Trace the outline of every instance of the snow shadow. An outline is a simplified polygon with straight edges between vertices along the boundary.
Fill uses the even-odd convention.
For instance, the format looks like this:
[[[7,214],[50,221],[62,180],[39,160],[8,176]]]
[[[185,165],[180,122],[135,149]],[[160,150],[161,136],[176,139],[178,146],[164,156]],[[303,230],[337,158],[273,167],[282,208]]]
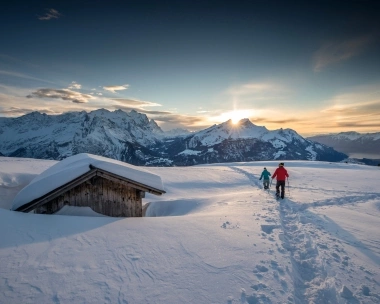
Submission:
[[[251,183],[259,188],[263,188],[262,183],[259,179],[258,177],[257,177],[253,174],[247,171],[240,168],[238,168],[234,166],[229,166],[229,168],[230,168],[236,172],[245,176],[249,179]]]
[[[341,227],[337,223],[327,216],[325,214],[323,217],[309,211],[304,212],[310,216],[313,216],[316,220],[324,223],[322,228],[332,235],[338,238],[352,246],[356,248],[375,263],[380,266],[380,257],[373,253],[371,249],[349,232]]]
[[[181,200],[164,201],[154,202],[150,203],[146,210],[145,217],[155,217],[176,216],[181,216],[186,215],[193,212],[198,209],[199,209],[204,205],[200,203],[199,200],[187,199],[179,199]]]
[[[113,223],[124,219],[126,218],[96,217],[74,216],[51,215],[35,214],[22,213],[8,210],[0,209],[0,216],[2,220],[0,223],[0,231],[3,231],[0,235],[0,249],[4,248],[13,247],[21,245],[52,241],[56,239],[65,238],[77,234],[93,230]]]
[[[310,203],[303,203],[299,204],[298,210],[304,210],[313,207],[318,207],[344,205],[357,203],[363,201],[363,199],[366,201],[380,199],[380,195],[377,193],[367,193],[364,195],[362,194],[358,195],[347,195],[340,197],[336,197],[323,200]],[[380,209],[380,202],[379,204],[379,211]]]

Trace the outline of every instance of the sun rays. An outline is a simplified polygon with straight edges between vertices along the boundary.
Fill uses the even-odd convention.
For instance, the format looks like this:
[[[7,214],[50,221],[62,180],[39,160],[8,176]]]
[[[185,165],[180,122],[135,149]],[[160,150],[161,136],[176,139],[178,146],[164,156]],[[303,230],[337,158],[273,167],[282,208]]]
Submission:
[[[253,111],[247,110],[233,110],[233,111],[222,113],[220,116],[220,120],[223,121],[231,120],[232,124],[237,124],[241,119],[248,118],[250,117],[252,113],[251,112]]]

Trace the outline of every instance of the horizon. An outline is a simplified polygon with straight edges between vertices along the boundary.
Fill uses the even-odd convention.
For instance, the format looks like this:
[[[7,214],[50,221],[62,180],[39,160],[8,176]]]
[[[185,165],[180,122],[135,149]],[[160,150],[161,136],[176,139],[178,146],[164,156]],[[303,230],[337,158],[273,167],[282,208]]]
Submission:
[[[68,1],[60,3],[42,1],[9,3],[0,11],[0,24],[4,30],[0,34],[0,39],[4,42],[0,54],[0,117],[18,117],[34,111],[54,115],[83,110],[89,112],[101,108],[111,111],[119,109],[126,111],[135,110],[146,115],[165,130],[180,128],[196,131],[230,120],[237,121],[244,118],[270,129],[290,128],[305,136],[345,132],[372,133],[380,132],[380,3],[374,0],[362,1],[342,1],[310,3],[285,3],[281,1],[209,1],[205,3],[190,1],[126,1],[122,3],[112,0],[107,2],[83,3]]]
[[[111,113],[118,111],[121,111],[125,113],[130,113],[131,111],[135,111],[140,114],[146,115],[150,122],[152,120],[158,122],[144,113],[141,113],[134,109],[131,109],[130,112],[121,109],[109,110],[104,108],[101,108],[88,111],[84,110],[80,111],[81,110],[75,111],[69,111],[65,113],[49,114],[38,111],[29,112],[20,116],[14,117],[2,117],[5,118],[19,118],[26,115],[31,114],[36,112],[40,114],[45,114],[49,116],[54,116],[63,115],[67,113],[79,113],[83,111],[89,113],[100,110],[105,110]],[[264,125],[256,125],[250,118],[245,117],[235,121],[231,118],[225,121],[207,126],[201,129],[195,130],[189,130],[184,127],[177,127],[170,129],[163,129],[159,124],[158,126],[165,132],[169,132],[178,128],[180,128],[191,133],[195,133],[206,129],[211,127],[215,125],[219,125],[231,121],[231,124],[239,126],[240,122],[248,119],[254,125],[262,127],[267,127]],[[281,127],[277,129],[268,129],[268,131],[275,131],[281,129],[290,129],[297,132],[300,136],[307,137],[329,135],[333,135],[343,133],[357,133],[362,135],[376,133],[380,132],[359,132],[351,130],[352,131],[345,131],[333,133],[334,132],[326,133],[312,133],[308,134],[302,133],[290,128],[285,127]]]

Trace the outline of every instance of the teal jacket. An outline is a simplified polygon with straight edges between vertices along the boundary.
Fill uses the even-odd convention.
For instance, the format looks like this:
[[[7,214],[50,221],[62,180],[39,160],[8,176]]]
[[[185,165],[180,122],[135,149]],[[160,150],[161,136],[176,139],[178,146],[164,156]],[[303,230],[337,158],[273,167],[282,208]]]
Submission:
[[[271,174],[268,170],[267,172],[267,168],[266,170],[265,168],[261,175],[260,180],[263,178],[265,179],[263,180],[269,180],[269,178],[271,175]]]

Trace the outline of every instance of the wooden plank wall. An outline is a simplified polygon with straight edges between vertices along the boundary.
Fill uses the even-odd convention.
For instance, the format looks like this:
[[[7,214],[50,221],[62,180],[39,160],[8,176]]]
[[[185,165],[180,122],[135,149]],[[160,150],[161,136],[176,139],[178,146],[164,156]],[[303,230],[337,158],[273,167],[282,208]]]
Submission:
[[[51,214],[58,211],[65,205],[85,207],[86,206],[91,207],[94,211],[108,216],[117,217],[142,217],[142,194],[140,190],[113,182],[98,176],[97,176],[79,185],[53,200],[42,206],[36,208],[35,213],[46,213]]]

